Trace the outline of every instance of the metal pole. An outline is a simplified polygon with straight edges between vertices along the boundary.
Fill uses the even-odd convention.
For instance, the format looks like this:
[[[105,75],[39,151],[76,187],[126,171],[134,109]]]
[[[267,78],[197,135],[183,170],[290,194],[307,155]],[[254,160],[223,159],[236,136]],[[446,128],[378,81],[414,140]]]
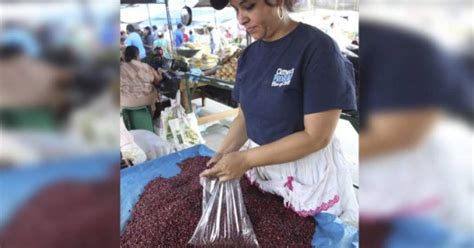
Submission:
[[[214,8],[214,25],[216,29],[217,27],[217,19],[216,14],[217,16],[216,11]]]
[[[166,11],[167,17],[168,29],[169,31],[171,46],[173,52],[175,48],[174,38],[173,35],[173,31],[172,27],[171,18],[169,10],[169,7],[168,0],[165,0]]]
[[[94,17],[91,11],[91,9],[87,0],[82,0],[78,2],[81,6],[82,16],[84,23],[88,24],[86,25],[94,26]]]
[[[150,28],[152,27],[152,23],[150,14],[149,5],[148,3],[147,6],[148,17]]]

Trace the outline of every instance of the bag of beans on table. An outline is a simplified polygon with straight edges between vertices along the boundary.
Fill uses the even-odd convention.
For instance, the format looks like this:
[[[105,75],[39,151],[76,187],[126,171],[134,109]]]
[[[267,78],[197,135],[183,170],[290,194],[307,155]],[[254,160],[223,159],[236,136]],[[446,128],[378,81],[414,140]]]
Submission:
[[[245,207],[243,197],[239,180],[234,180],[221,182],[216,179],[211,179],[204,177],[200,181],[203,188],[202,215],[192,237],[188,243],[197,246],[209,246],[250,247],[259,247],[253,227]]]

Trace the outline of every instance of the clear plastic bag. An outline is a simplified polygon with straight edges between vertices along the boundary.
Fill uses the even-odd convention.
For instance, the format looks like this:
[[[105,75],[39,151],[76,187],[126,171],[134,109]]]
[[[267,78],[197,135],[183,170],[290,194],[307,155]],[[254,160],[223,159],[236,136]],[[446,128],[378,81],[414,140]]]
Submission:
[[[220,182],[216,179],[209,179],[204,177],[200,179],[203,187],[203,200],[202,215],[192,237],[188,243],[197,246],[216,246],[239,247],[259,247],[253,227],[245,207],[239,180],[233,180],[224,182]]]

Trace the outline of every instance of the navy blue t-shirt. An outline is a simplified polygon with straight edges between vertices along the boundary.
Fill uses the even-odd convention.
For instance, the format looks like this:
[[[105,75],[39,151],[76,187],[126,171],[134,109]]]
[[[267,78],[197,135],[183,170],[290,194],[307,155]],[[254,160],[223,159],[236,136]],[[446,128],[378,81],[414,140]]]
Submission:
[[[246,120],[247,136],[255,142],[261,145],[270,143],[293,133],[304,130],[304,115],[333,109],[356,110],[355,84],[352,64],[341,54],[336,43],[327,35],[315,27],[300,23],[294,30],[281,39],[271,42],[259,40],[253,43],[245,49],[239,60],[236,82],[232,94],[234,99],[240,104]]]
[[[446,110],[472,113],[474,102],[472,96],[472,85],[462,67],[450,56],[444,52],[431,41],[419,34],[390,25],[365,21],[360,21],[360,34],[363,39],[360,48],[360,65],[361,85],[360,90],[362,97],[360,101],[360,108],[362,128],[365,128],[369,116],[374,113],[381,112],[406,110],[435,107],[442,108]]]

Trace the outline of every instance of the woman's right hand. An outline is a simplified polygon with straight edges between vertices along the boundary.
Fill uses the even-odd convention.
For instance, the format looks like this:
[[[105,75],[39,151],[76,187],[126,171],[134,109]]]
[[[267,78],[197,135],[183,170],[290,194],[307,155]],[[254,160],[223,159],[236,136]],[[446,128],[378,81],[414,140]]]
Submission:
[[[213,166],[215,164],[222,158],[224,154],[219,152],[217,153],[207,162],[206,166],[209,167]]]

